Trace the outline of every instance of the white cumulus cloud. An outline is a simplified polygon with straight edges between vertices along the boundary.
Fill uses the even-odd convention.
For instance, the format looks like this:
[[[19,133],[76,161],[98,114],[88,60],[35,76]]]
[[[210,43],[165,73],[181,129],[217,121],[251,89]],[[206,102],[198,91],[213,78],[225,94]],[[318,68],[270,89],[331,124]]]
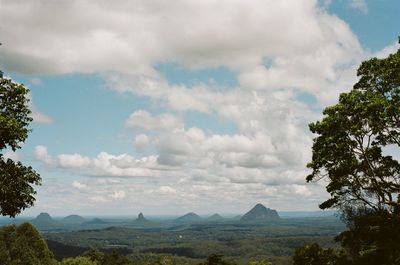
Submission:
[[[147,131],[156,130],[171,130],[182,129],[183,125],[182,121],[173,115],[171,114],[162,114],[154,116],[148,112],[143,110],[138,110],[131,114],[130,117],[126,120],[125,125],[127,127],[136,130],[143,130]]]
[[[88,188],[88,186],[87,185],[82,183],[78,181],[73,181],[72,186],[77,189],[80,190],[87,190]]]
[[[42,162],[47,165],[51,165],[54,163],[54,159],[53,158],[48,152],[47,147],[42,145],[39,145],[35,147],[34,158]]]

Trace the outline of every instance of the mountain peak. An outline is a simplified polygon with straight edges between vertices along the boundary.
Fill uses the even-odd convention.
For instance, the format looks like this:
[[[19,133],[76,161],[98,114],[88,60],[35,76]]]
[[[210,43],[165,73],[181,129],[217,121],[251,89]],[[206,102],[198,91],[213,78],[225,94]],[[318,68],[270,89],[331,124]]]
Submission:
[[[220,221],[224,219],[222,216],[217,213],[214,214],[207,218],[208,221]]]
[[[70,215],[65,217],[62,220],[63,222],[68,223],[82,223],[86,221],[87,220],[82,217],[78,215]]]
[[[35,220],[39,222],[54,222],[54,221],[51,216],[47,213],[45,212],[40,213],[35,219],[32,220]]]
[[[44,212],[40,213],[36,218],[50,218],[51,220],[51,217],[48,213]]]
[[[140,227],[152,227],[158,225],[152,221],[148,220],[143,214],[144,213],[140,212],[137,218],[131,222],[130,223],[131,226]]]
[[[143,221],[147,220],[144,216],[142,212],[141,211],[138,215],[137,221],[138,220],[139,221]]]
[[[270,209],[266,207],[262,204],[258,203],[248,212],[241,218],[241,221],[248,221],[252,222],[257,221],[264,221],[279,220],[280,218],[276,210]]]
[[[175,221],[180,222],[196,222],[201,220],[201,217],[195,213],[191,212],[188,213],[182,216],[177,218],[176,220],[175,218]]]
[[[30,221],[35,227],[41,230],[47,230],[57,225],[57,222],[54,220],[52,218],[48,213],[42,212],[35,218]]]

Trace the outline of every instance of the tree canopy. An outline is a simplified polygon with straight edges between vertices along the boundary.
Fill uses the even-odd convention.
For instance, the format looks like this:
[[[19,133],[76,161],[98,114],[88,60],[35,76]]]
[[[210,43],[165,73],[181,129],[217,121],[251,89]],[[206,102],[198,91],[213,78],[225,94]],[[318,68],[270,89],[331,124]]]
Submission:
[[[351,263],[345,258],[345,253],[331,249],[325,249],[319,246],[319,245],[315,243],[310,245],[305,245],[299,248],[297,248],[293,257],[293,264],[296,265],[347,265]]]
[[[400,165],[399,160],[400,150],[400,50],[384,59],[373,58],[362,63],[357,72],[360,78],[351,91],[340,95],[338,104],[325,108],[323,120],[310,124],[310,130],[318,136],[314,139],[312,161],[307,165],[312,171],[306,181],[317,181],[323,178],[328,180],[327,190],[331,197],[320,205],[321,209],[332,208],[337,208],[341,210],[343,220],[347,223],[348,231],[343,232],[336,238],[341,244],[350,259],[344,264],[400,264]],[[305,260],[315,257],[322,258],[327,251],[314,246],[313,248],[304,248],[296,252],[297,258]],[[300,262],[294,264],[305,264]]]
[[[13,225],[0,228],[0,256],[1,264],[10,265],[55,265],[56,261],[54,260],[53,255],[49,250],[45,241],[34,227],[30,223],[25,223],[18,226]]]
[[[20,148],[22,143],[26,140],[30,131],[28,126],[32,119],[29,115],[31,113],[28,107],[29,100],[27,97],[28,89],[24,86],[4,77],[0,70],[0,164],[0,214],[4,216],[9,216],[13,217],[26,208],[32,206],[35,200],[34,196],[36,193],[32,185],[40,185],[41,179],[38,173],[33,170],[31,166],[24,166],[20,161],[16,162],[9,158],[5,158],[3,152],[8,149],[15,151]]]
[[[384,59],[373,58],[362,63],[357,72],[360,79],[349,93],[340,94],[339,103],[324,110],[324,118],[320,121],[310,124],[310,130],[318,136],[314,139],[312,160],[307,166],[312,169],[312,173],[307,177],[307,181],[314,181],[325,177],[330,181],[326,188],[332,197],[320,205],[321,209],[336,207],[342,208],[351,207],[365,207],[377,210],[383,209],[393,212],[399,206],[400,180],[400,165],[397,157],[393,157],[393,153],[399,154],[400,140],[400,49],[397,52]]]

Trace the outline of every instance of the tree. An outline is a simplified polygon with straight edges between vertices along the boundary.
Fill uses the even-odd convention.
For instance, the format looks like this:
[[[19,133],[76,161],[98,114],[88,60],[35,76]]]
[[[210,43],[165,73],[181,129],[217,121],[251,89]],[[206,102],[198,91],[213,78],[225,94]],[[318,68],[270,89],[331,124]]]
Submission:
[[[330,181],[326,188],[332,197],[319,206],[323,209],[336,207],[341,209],[359,207],[372,209],[376,211],[384,209],[393,214],[400,205],[400,166],[399,161],[387,152],[393,150],[398,153],[400,145],[400,49],[397,52],[384,59],[373,58],[362,63],[357,72],[360,79],[349,93],[340,94],[339,103],[324,110],[324,118],[320,121],[310,124],[310,130],[318,136],[314,139],[312,160],[307,166],[312,169],[312,173],[307,177],[307,181],[313,181],[326,178]]]
[[[46,243],[37,230],[29,223],[25,223],[18,226],[13,225],[0,228],[0,252],[1,264],[8,265],[54,265],[58,263],[53,259],[53,255],[48,248]]]
[[[30,130],[28,126],[32,119],[29,115],[31,113],[28,107],[29,100],[26,96],[29,90],[24,86],[4,77],[0,70],[0,151],[2,152],[8,148],[14,151],[20,148],[22,143],[26,140]],[[30,166],[25,166],[20,162],[16,162],[10,159],[6,159],[2,153],[0,153],[0,214],[4,216],[9,216],[14,217],[26,208],[32,206],[35,200],[34,196],[36,193],[32,185],[40,185],[41,181],[39,174],[34,171]]]
[[[354,261],[353,265],[376,264],[400,264],[400,218],[393,217],[390,213],[384,210],[378,211],[371,211],[371,209],[348,209],[349,212],[346,213],[346,219],[349,230],[342,233],[336,238]]]
[[[249,265],[272,265],[272,263],[266,260],[251,260],[250,262],[249,260]]]
[[[347,224],[349,230],[336,237],[348,254],[353,264],[400,264],[400,164],[398,160],[400,143],[400,49],[396,52],[383,59],[374,58],[362,63],[357,72],[360,78],[351,91],[340,95],[338,104],[325,108],[323,120],[310,124],[310,130],[318,136],[314,139],[312,161],[307,165],[312,171],[306,181],[317,181],[324,178],[329,182],[326,188],[331,197],[320,205],[321,209],[332,208],[338,208],[342,213],[342,218]]]
[[[131,265],[132,263],[130,260],[125,257],[120,255],[116,252],[114,251],[110,253],[108,252],[102,252],[95,249],[90,249],[90,250],[85,253],[84,253],[83,257],[85,257],[96,264],[101,265]]]
[[[233,265],[233,263],[231,263],[223,259],[223,255],[219,254],[212,254],[208,256],[206,261],[202,263],[198,264],[201,265]]]
[[[164,256],[160,257],[160,258],[157,264],[158,265],[174,265],[175,263],[173,258],[169,256]]]
[[[345,257],[343,252],[338,252],[332,249],[325,249],[319,246],[319,245],[315,243],[311,245],[305,245],[301,247],[296,249],[295,254],[293,258],[293,264],[296,265],[346,265],[351,264]]]
[[[73,258],[69,258],[63,259],[60,265],[98,265],[98,263],[94,261],[87,257],[77,257]]]

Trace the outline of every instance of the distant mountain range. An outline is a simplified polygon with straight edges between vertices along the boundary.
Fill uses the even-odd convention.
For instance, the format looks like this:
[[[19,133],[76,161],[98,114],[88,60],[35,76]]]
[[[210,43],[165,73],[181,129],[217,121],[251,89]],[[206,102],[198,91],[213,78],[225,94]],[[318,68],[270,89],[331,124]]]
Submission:
[[[40,230],[48,230],[61,229],[75,227],[93,227],[104,226],[108,224],[108,223],[99,218],[95,218],[89,221],[82,217],[78,215],[70,215],[65,217],[58,221],[54,220],[48,213],[40,213],[37,217],[29,221],[31,223]]]
[[[162,222],[162,221],[157,222],[149,220],[141,213],[139,213],[136,219],[132,221],[105,221],[99,218],[88,220],[78,215],[70,215],[61,219],[54,220],[48,213],[41,213],[35,218],[30,221],[34,226],[41,230],[68,229],[87,228],[93,229],[104,228],[111,225],[130,226],[141,228],[155,227],[168,225],[168,222],[178,224],[185,224],[215,222],[248,222],[263,223],[273,221],[279,221],[280,217],[276,210],[270,209],[259,203],[246,213],[243,216],[239,215],[232,218],[223,218],[220,214],[216,213],[206,218],[202,218],[194,212],[190,212],[171,221]]]

